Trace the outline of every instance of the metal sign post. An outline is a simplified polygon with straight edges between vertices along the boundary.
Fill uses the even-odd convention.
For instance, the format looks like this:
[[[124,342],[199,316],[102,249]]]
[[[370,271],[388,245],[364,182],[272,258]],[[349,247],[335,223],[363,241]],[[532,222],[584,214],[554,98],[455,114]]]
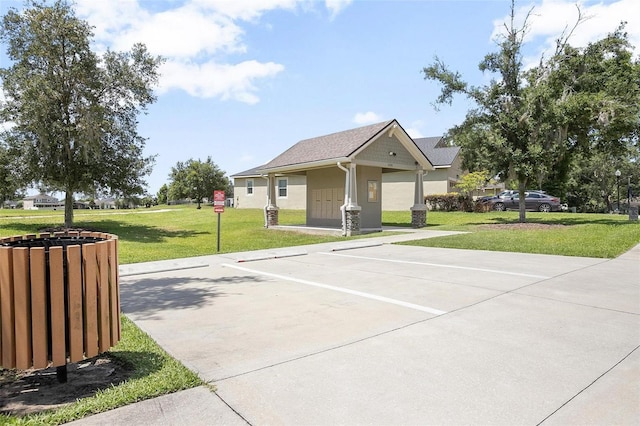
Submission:
[[[214,213],[217,213],[217,252],[221,251],[220,250],[220,233],[221,215],[224,211],[225,196],[225,192],[221,190],[215,190],[213,196],[214,204],[213,202],[214,208]]]

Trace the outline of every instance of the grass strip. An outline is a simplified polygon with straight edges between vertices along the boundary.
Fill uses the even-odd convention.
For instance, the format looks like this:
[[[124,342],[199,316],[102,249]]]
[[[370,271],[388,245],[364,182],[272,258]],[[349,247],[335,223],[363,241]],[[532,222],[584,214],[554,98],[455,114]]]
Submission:
[[[161,348],[145,333],[136,326],[126,316],[122,315],[122,339],[110,352],[115,361],[127,365],[133,369],[131,378],[119,384],[97,392],[94,396],[84,398],[58,409],[20,417],[16,416],[0,415],[0,424],[13,425],[58,425],[140,401],[162,395],[202,385],[205,383],[195,374],[169,355]]]

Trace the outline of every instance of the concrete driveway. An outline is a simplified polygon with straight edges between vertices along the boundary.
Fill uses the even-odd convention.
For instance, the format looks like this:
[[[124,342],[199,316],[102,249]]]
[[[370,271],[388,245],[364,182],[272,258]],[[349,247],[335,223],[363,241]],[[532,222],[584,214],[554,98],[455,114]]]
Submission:
[[[330,425],[337,424],[638,424],[640,408],[640,246],[615,260],[428,248],[381,244],[390,238],[347,244],[334,243],[293,249],[198,258],[127,266],[122,270],[122,310],[166,350],[217,388],[215,415],[190,413],[190,417],[167,417],[162,408],[143,412],[146,420],[157,423]],[[126,417],[93,417],[83,423],[103,424]]]

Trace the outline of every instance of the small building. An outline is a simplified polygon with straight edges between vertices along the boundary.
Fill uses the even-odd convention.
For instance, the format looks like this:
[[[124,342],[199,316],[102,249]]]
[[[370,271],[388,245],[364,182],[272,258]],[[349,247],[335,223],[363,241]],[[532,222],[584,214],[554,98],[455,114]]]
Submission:
[[[463,173],[460,147],[447,145],[442,136],[412,139],[433,166],[433,170],[423,173],[424,194],[443,194],[457,191],[456,184]],[[403,210],[413,205],[415,179],[414,171],[399,171],[383,173],[381,186],[383,211],[394,211]],[[267,178],[262,171],[263,165],[232,175],[235,191],[235,208],[263,208],[265,204],[267,195]],[[306,209],[306,174],[303,175],[284,175],[276,177],[276,184],[278,188],[277,201],[279,207],[287,209]]]
[[[116,207],[117,200],[113,198],[109,197],[110,198],[97,199],[94,201],[95,205],[95,208],[100,209],[115,209]]]
[[[23,210],[56,210],[64,207],[64,202],[59,200],[56,198],[43,193],[39,193],[41,194],[25,197],[23,200]]]
[[[232,176],[236,185],[236,208],[258,207],[260,197],[264,201],[265,217],[265,226],[278,225],[278,211],[280,207],[305,209],[307,226],[342,227],[343,235],[352,235],[364,230],[382,230],[383,176],[390,173],[405,172],[413,177],[413,202],[403,207],[411,211],[411,222],[414,227],[421,227],[426,225],[426,207],[424,203],[423,174],[435,169],[426,156],[395,119],[380,123],[300,141],[268,163],[256,168]]]

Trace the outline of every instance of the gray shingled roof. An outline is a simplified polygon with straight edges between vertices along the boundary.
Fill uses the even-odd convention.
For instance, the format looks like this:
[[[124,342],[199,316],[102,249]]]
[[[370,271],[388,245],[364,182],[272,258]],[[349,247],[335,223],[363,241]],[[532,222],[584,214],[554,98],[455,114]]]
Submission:
[[[304,140],[299,142],[278,156],[260,168],[267,169],[341,158],[347,157],[354,153],[360,147],[368,142],[391,123],[396,120],[387,121],[362,127]]]
[[[238,177],[244,177],[257,176],[261,175],[261,174],[260,170],[264,167],[262,166],[258,166],[229,176],[233,178]]]
[[[451,166],[461,148],[456,146],[452,147],[439,147],[438,144],[442,141],[443,137],[437,137],[415,138],[414,141],[420,149],[429,160],[434,167]]]

